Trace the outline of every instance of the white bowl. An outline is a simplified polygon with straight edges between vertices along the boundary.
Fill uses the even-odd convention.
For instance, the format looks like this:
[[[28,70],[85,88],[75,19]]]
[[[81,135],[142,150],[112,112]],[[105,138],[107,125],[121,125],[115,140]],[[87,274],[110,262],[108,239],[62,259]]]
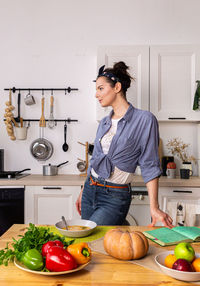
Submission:
[[[190,272],[180,271],[169,268],[165,266],[164,261],[167,255],[172,254],[174,254],[174,251],[167,251],[159,254],[155,257],[155,261],[164,273],[176,279],[184,281],[200,281],[200,272]],[[197,258],[200,257],[200,253],[195,253],[195,257]]]
[[[69,237],[75,237],[73,238],[80,237],[84,237],[89,235],[93,232],[97,225],[95,222],[89,220],[77,219],[74,219],[70,220],[66,220],[67,224],[67,225],[71,226],[74,225],[85,226],[90,227],[90,229],[82,230],[76,230],[78,231],[71,230],[67,230],[63,229],[65,226],[62,220],[55,224],[56,227],[62,235]]]

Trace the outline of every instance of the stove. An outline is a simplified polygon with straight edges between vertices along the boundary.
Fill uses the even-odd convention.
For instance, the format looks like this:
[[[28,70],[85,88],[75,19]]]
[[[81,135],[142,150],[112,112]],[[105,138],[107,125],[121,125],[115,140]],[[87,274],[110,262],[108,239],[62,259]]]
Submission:
[[[17,180],[27,176],[31,174],[30,173],[14,174],[8,174],[0,173],[0,180],[6,180],[8,179],[13,180]]]

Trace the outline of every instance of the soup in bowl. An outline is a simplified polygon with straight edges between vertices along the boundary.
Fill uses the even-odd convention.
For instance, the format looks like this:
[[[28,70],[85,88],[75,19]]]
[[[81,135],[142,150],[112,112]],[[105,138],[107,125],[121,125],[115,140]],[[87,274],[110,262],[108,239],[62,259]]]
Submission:
[[[89,220],[77,219],[74,219],[70,220],[66,220],[68,228],[67,230],[63,222],[64,221],[60,221],[54,225],[56,226],[56,227],[62,235],[69,237],[84,237],[89,235],[93,232],[97,225],[95,222]]]

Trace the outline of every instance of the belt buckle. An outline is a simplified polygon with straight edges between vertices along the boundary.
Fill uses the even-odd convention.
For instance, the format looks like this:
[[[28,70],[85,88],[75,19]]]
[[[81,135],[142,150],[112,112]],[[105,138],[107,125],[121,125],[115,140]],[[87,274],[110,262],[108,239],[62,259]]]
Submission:
[[[90,177],[90,182],[91,180],[90,185],[95,185],[96,187],[97,183],[96,181],[91,178],[93,177]]]

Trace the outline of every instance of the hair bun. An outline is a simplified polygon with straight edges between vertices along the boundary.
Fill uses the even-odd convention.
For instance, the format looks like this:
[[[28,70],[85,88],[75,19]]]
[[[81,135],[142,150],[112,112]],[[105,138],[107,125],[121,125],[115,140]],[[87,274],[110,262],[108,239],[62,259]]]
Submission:
[[[115,76],[121,84],[122,85],[122,89],[125,99],[126,97],[126,92],[128,88],[129,88],[131,84],[131,80],[134,79],[128,72],[129,67],[122,61],[119,61],[113,65],[113,68],[107,68],[103,71],[109,73]],[[108,80],[113,88],[116,83],[116,80],[115,82],[111,79],[113,78],[106,78],[107,82]]]
[[[118,72],[118,71],[122,73],[127,73],[127,70],[130,68],[122,61],[115,63],[113,67],[114,70]]]

